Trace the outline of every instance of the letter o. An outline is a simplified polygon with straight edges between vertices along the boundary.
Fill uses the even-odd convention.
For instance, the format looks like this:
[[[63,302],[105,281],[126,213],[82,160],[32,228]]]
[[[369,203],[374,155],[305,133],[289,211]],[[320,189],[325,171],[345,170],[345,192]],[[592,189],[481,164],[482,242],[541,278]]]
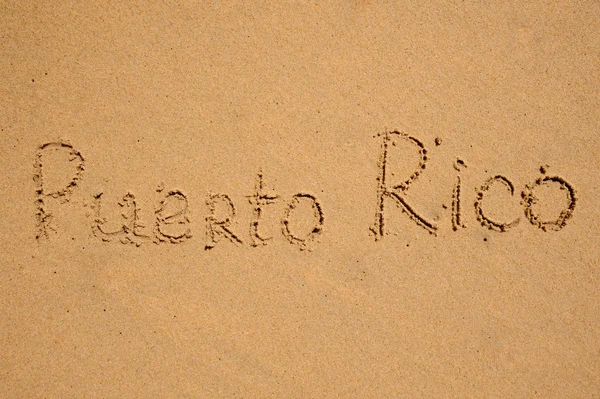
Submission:
[[[315,236],[321,233],[323,228],[324,218],[323,212],[320,204],[313,195],[300,193],[293,196],[291,201],[285,211],[284,217],[282,220],[282,232],[289,242],[293,244],[299,245],[301,249],[305,249],[307,243],[313,240]],[[290,216],[300,203],[302,201],[310,201],[313,209],[315,219],[315,223],[311,230],[303,237],[300,237],[294,234],[290,229]]]
[[[571,218],[576,204],[576,196],[574,188],[570,184],[560,177],[551,177],[545,176],[536,180],[531,186],[526,186],[525,190],[522,192],[522,196],[525,214],[532,225],[536,226],[544,231],[552,230],[553,231],[558,231],[564,228],[569,218]],[[548,221],[541,219],[540,215],[534,212],[533,206],[540,201],[535,194],[536,188],[542,186],[558,183],[560,190],[566,190],[569,203],[568,207],[563,209],[557,219]]]

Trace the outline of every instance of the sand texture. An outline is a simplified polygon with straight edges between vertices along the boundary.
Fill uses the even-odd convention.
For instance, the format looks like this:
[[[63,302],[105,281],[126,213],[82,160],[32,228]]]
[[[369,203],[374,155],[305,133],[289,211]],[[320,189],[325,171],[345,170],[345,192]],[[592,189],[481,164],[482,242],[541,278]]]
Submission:
[[[0,398],[600,398],[600,1],[565,1],[380,1],[372,0],[302,1],[0,1]]]

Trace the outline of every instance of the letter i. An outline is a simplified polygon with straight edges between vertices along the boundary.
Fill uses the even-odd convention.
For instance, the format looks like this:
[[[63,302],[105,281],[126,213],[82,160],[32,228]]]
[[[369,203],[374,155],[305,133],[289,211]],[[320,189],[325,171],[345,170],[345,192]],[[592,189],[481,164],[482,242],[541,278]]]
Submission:
[[[455,232],[460,228],[465,228],[462,218],[461,199],[461,177],[458,173],[455,187],[454,185],[452,200],[452,228]],[[462,160],[458,159],[454,165],[454,169],[460,172],[461,168],[466,168],[466,164]]]

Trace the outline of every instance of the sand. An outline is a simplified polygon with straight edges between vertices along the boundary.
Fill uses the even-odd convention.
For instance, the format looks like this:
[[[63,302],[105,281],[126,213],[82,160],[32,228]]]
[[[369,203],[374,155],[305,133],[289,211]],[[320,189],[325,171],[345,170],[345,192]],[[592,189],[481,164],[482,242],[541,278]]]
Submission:
[[[600,398],[600,192],[600,4],[596,1],[456,1],[197,2],[1,1],[0,6],[0,184],[3,190],[0,205],[0,398]]]

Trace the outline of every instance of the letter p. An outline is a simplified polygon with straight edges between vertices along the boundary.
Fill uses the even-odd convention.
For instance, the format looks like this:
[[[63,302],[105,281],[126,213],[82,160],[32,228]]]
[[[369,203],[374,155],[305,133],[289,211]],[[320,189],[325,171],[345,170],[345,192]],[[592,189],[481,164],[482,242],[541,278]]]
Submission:
[[[50,142],[40,146],[36,154],[34,180],[36,184],[36,215],[37,239],[47,238],[49,230],[54,230],[51,225],[52,213],[48,206],[51,199],[61,204],[69,201],[70,196],[80,180],[84,169],[84,159],[79,151],[75,150],[73,146],[64,142]]]

